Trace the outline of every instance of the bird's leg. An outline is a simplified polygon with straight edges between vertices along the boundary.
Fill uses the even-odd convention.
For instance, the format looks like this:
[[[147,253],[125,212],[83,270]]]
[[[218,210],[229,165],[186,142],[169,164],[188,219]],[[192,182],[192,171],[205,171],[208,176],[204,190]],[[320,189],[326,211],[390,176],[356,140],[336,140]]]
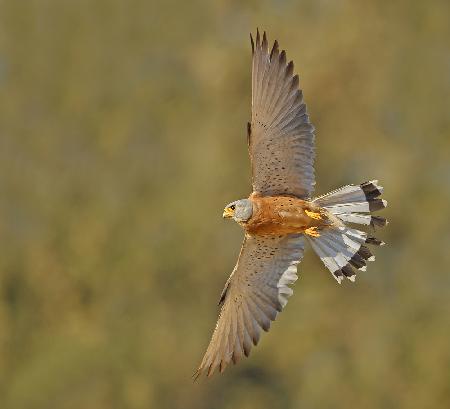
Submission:
[[[320,235],[320,233],[318,231],[316,226],[308,228],[304,232],[305,234],[310,236],[313,237],[319,237]]]
[[[322,218],[321,214],[318,212],[308,211],[310,210],[305,209],[305,212],[307,216],[313,219],[317,220],[321,220]]]

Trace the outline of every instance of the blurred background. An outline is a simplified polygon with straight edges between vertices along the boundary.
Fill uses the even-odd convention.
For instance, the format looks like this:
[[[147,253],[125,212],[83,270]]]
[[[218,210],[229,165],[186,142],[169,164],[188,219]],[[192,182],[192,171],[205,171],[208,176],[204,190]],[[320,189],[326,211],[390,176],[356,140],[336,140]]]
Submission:
[[[392,1],[362,2],[357,0],[231,1],[0,0],[0,407],[5,409],[202,408],[450,408],[450,115],[449,2],[445,1]],[[390,206],[381,214],[390,220],[389,226],[377,235],[389,244],[375,250],[378,260],[353,283],[338,285],[311,250],[300,266],[294,297],[248,359],[210,380],[192,384],[191,377],[206,348],[215,323],[220,292],[237,259],[243,234],[237,225],[221,220],[224,204],[250,194],[250,169],[246,146],[246,123],[250,116],[251,58],[249,32],[265,28],[272,42],[276,37],[295,63],[317,136],[317,194],[348,184],[379,178]]]

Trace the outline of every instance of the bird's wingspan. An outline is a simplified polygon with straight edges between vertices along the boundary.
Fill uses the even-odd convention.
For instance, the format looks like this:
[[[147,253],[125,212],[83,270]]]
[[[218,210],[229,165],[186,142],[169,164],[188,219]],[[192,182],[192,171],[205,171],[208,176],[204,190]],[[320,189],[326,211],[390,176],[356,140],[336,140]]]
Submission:
[[[299,90],[299,79],[297,75],[293,75],[293,62],[286,63],[286,54],[284,50],[279,52],[277,40],[269,52],[267,39],[265,32],[261,40],[258,30],[255,43],[251,37],[253,54],[252,69],[252,120],[248,128],[249,151],[252,167],[253,191],[258,192],[263,195],[291,194],[301,198],[311,198],[315,182],[314,173],[314,128],[309,119],[301,90]]]
[[[297,280],[297,265],[302,258],[304,249],[303,236],[298,234],[285,236],[256,236],[246,235],[241,250],[238,261],[222,293],[219,304],[221,308],[219,317],[209,345],[200,365],[194,376],[196,378],[204,372],[210,377],[217,368],[222,372],[230,362],[237,363],[244,355],[248,357],[252,345],[256,345],[259,341],[261,330],[268,331],[271,323],[286,304],[288,298],[292,293],[292,289],[288,286]]]

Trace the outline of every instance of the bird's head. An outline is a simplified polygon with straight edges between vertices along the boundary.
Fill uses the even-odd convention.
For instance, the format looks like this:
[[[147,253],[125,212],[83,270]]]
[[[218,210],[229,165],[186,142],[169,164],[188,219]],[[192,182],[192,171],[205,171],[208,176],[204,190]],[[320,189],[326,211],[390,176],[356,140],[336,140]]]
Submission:
[[[223,213],[223,218],[233,218],[236,222],[240,223],[244,223],[248,221],[251,217],[253,213],[253,205],[251,201],[247,199],[242,199],[231,203],[226,206]]]

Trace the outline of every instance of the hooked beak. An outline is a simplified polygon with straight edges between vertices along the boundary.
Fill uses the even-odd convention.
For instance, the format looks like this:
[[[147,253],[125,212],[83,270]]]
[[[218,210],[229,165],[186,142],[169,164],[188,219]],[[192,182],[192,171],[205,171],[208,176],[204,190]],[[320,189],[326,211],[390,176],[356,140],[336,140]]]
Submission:
[[[234,210],[232,210],[232,209],[228,207],[229,208],[225,208],[223,214],[223,218],[232,218],[234,215]]]

